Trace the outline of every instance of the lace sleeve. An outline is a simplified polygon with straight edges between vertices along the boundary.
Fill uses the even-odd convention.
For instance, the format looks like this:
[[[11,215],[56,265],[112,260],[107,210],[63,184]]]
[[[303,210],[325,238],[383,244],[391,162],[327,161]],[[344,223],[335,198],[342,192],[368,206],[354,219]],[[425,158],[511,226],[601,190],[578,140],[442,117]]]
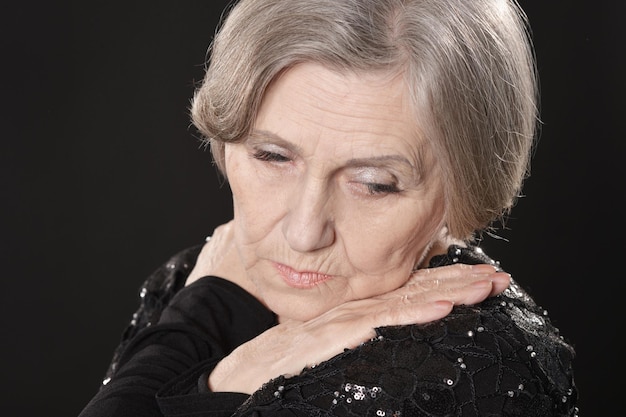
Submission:
[[[545,416],[572,417],[577,415],[576,401],[577,393],[574,385],[571,364],[574,352],[563,340],[541,310],[514,284],[502,295],[490,299],[478,306],[459,306],[447,317],[432,324],[379,328],[377,338],[353,350],[349,350],[313,368],[306,369],[297,377],[275,379],[253,394],[235,416],[254,416],[277,415],[381,417],[420,416]]]

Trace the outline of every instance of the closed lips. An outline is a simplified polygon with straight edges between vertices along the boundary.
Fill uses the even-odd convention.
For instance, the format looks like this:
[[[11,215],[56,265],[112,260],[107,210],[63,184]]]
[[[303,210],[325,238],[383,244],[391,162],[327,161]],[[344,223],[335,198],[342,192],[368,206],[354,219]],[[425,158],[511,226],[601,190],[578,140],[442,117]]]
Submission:
[[[300,288],[305,288],[312,287],[331,278],[333,276],[316,272],[306,271],[301,272],[283,264],[275,263],[274,265],[287,284],[293,287]]]

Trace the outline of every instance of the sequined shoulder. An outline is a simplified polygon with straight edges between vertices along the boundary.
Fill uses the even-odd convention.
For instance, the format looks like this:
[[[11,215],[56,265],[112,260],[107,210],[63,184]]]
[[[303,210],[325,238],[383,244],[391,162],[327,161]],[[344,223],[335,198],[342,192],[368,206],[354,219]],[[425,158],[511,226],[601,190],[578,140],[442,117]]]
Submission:
[[[183,287],[187,277],[195,265],[197,258],[203,245],[197,245],[178,252],[145,279],[139,290],[139,305],[122,335],[120,342],[114,351],[112,359],[101,384],[105,386],[117,370],[120,356],[128,343],[139,331],[150,326],[158,321],[162,311],[176,293]]]
[[[458,306],[444,319],[424,325],[385,327],[377,329],[377,337],[355,349],[349,350],[313,368],[305,369],[298,377],[274,379],[251,396],[235,415],[271,415],[279,410],[289,409],[299,415],[340,416],[432,416],[575,416],[577,395],[572,372],[573,349],[565,342],[547,316],[514,281],[507,291],[476,306]],[[452,263],[454,259],[470,263],[485,262],[480,251],[477,258],[467,249],[452,247],[446,259],[435,260],[442,265]]]

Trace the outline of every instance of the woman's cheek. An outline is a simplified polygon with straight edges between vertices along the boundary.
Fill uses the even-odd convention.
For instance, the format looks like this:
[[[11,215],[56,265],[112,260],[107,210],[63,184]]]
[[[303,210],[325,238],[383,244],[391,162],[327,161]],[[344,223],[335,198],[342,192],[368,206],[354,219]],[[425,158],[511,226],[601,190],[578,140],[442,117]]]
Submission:
[[[347,253],[354,267],[368,274],[383,274],[398,273],[402,275],[408,275],[427,248],[435,232],[435,227],[427,222],[423,222],[398,215],[391,210],[386,213],[387,222],[370,222],[369,224],[353,225],[352,229],[358,231],[346,241]]]
[[[402,267],[402,264],[406,263],[404,250],[400,245],[401,241],[407,242],[403,239],[393,239],[392,236],[400,237],[391,230],[382,228],[375,228],[362,224],[353,224],[348,231],[344,231],[342,234],[347,255],[354,268],[368,275],[377,275],[386,273],[393,269]]]
[[[236,182],[231,184],[235,216],[235,221],[239,223],[242,229],[243,244],[258,243],[269,235],[284,215],[286,204],[286,184],[278,185],[273,181],[269,181],[265,178],[259,176],[255,169],[247,172],[241,172]]]

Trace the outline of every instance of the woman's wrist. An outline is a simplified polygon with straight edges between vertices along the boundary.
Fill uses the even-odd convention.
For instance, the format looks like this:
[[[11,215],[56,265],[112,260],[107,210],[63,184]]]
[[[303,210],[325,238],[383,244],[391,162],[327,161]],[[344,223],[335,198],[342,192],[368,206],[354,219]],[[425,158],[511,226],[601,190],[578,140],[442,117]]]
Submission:
[[[264,377],[264,371],[269,371],[268,366],[259,367],[259,360],[249,360],[243,359],[246,355],[245,351],[247,348],[246,344],[239,347],[229,355],[220,361],[215,367],[207,379],[207,384],[210,391],[215,392],[235,392],[244,393],[249,395],[261,387],[263,383],[271,379],[271,377]]]

